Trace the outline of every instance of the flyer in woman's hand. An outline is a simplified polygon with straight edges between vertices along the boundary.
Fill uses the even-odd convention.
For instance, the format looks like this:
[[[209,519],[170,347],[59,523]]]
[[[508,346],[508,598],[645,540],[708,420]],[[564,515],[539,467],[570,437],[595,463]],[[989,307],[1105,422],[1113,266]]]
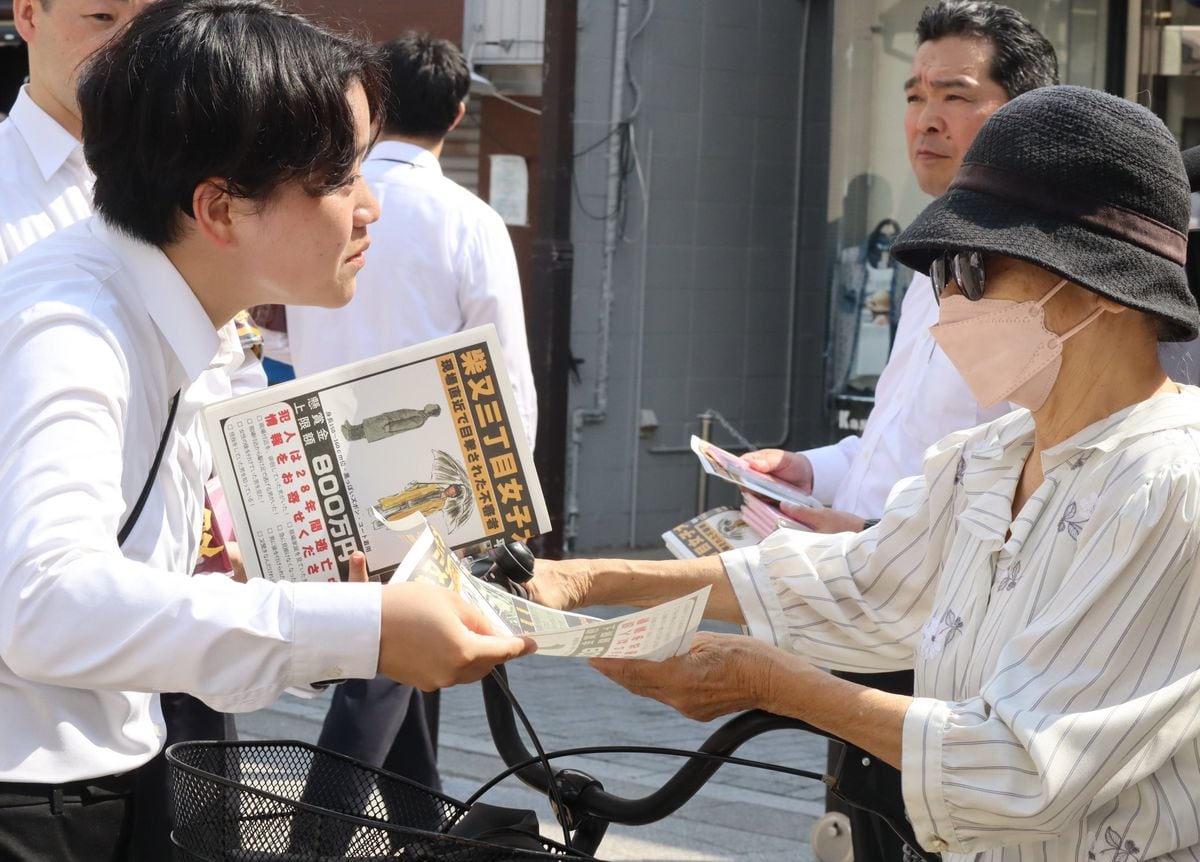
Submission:
[[[732,483],[743,489],[768,497],[777,501],[812,507],[821,507],[820,502],[791,484],[764,473],[753,470],[737,456],[694,435],[691,438],[691,447],[698,457],[703,468],[708,474]]]
[[[432,583],[452,590],[486,616],[496,633],[528,636],[537,643],[539,654],[568,657],[598,657],[661,660],[686,652],[700,623],[710,587],[658,606],[611,619],[604,619],[552,609],[509,593],[472,576],[439,534],[419,512],[402,519],[385,523],[388,530],[396,534],[410,548],[391,579]]]

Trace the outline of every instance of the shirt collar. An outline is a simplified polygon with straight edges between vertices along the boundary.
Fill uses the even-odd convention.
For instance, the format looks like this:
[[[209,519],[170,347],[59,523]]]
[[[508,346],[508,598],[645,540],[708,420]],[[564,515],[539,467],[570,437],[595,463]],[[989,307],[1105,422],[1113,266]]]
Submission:
[[[367,156],[367,160],[390,160],[408,163],[414,166],[433,171],[438,175],[442,175],[442,168],[436,156],[430,151],[422,147],[410,143],[391,140],[384,140],[377,143]]]
[[[974,446],[964,450],[956,467],[955,482],[961,484],[970,502],[957,516],[959,525],[982,541],[996,548],[1001,545],[1012,521],[1011,502],[1025,462],[1034,442],[1034,422],[1029,410],[1017,410],[993,422],[984,439]]]
[[[1086,452],[1094,450],[1109,453],[1135,438],[1161,431],[1185,427],[1200,428],[1200,391],[1197,387],[1180,385],[1178,393],[1161,395],[1132,405],[1088,426],[1069,438],[1042,453],[1042,467],[1046,473]]]
[[[224,346],[223,340],[192,290],[179,272],[160,249],[135,239],[105,223],[98,215],[91,220],[91,230],[99,241],[113,250],[120,259],[134,289],[141,298],[149,315],[178,359],[189,381],[194,381],[218,358]]]
[[[21,88],[9,115],[17,130],[25,141],[39,168],[43,180],[47,181],[78,151],[82,159],[81,143],[28,96],[28,85]]]
[[[1027,409],[1017,409],[992,423],[985,437],[969,454],[972,458],[991,461],[1001,458],[1026,437],[1031,444],[1035,427],[1032,415]]]

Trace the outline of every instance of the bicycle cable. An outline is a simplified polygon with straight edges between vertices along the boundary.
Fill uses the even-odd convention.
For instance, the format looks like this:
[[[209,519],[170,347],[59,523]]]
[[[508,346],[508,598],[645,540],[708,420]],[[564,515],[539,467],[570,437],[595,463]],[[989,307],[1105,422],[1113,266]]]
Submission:
[[[564,845],[569,851],[573,849],[568,820],[567,810],[562,801],[553,769],[541,743],[530,721],[509,687],[502,673],[493,667],[490,675],[507,699],[528,733],[538,756],[529,760],[524,766],[532,765],[540,762],[548,778],[548,790],[556,818],[563,831]],[[468,810],[473,801],[478,797],[478,793],[472,796],[472,802],[467,805]]]
[[[541,763],[547,768],[548,761],[565,757],[595,754],[620,753],[646,754],[715,760],[728,765],[743,766],[782,773],[825,783],[826,775],[808,770],[763,762],[719,753],[651,746],[588,746],[553,751],[546,753],[539,750],[539,755],[508,767],[483,785],[463,803],[467,810],[484,795],[505,779],[529,766]]]

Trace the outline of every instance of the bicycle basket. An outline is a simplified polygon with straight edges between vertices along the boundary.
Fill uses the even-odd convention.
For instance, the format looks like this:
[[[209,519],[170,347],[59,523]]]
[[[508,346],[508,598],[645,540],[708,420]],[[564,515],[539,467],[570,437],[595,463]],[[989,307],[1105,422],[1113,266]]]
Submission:
[[[181,849],[206,862],[333,862],[337,860],[449,860],[453,862],[507,862],[587,857],[534,835],[526,842],[537,849],[513,849],[450,833],[468,812],[461,803],[400,777],[300,741],[267,741],[263,742],[186,742],[170,746],[166,753],[170,774],[172,838]]]

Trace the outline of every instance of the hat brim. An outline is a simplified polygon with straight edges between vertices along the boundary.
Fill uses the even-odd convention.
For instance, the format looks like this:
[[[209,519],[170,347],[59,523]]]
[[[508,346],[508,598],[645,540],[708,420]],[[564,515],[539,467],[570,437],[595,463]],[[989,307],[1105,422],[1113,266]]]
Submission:
[[[1162,320],[1158,339],[1165,341],[1190,341],[1200,333],[1200,312],[1189,289],[1184,267],[1128,242],[983,193],[965,189],[952,189],[933,201],[894,241],[890,250],[901,263],[928,275],[932,261],[948,251],[977,250],[1023,260],[1055,273],[1084,288]],[[1171,296],[1154,285],[1172,285]]]

